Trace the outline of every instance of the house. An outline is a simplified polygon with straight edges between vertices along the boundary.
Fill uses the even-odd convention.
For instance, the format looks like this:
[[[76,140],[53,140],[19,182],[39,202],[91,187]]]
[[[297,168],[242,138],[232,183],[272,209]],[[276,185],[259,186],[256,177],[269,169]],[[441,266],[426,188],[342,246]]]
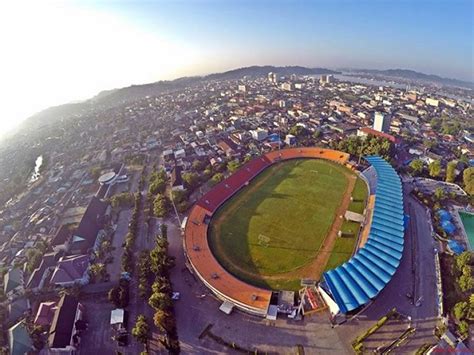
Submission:
[[[30,303],[28,299],[29,298],[25,298],[21,297],[23,298],[19,298],[12,302],[8,305],[8,310],[9,314],[8,319],[9,322],[13,322],[17,320],[27,314],[30,309]]]
[[[35,316],[34,323],[36,325],[47,327],[49,327],[52,323],[55,313],[57,309],[57,303],[53,301],[48,301],[50,302],[42,302],[39,306],[38,310]]]
[[[72,255],[70,256],[62,257],[58,262],[56,267],[53,272],[50,283],[58,286],[69,287],[75,284],[84,285],[89,282],[89,257],[86,255]]]
[[[182,171],[182,167],[180,166],[176,166],[172,169],[171,176],[171,186],[173,191],[180,190],[184,190],[184,186],[181,173]]]
[[[28,332],[25,322],[21,321],[13,326],[8,331],[8,336],[10,352],[11,355],[23,355],[33,350],[33,344]]]
[[[50,244],[54,251],[64,250],[66,252],[68,251],[70,244],[72,235],[71,231],[67,225],[62,225],[52,239]]]
[[[238,146],[231,140],[227,138],[223,138],[217,144],[220,149],[225,153],[227,157],[231,157],[235,155],[238,148]]]
[[[26,288],[32,290],[33,292],[37,292],[43,288],[47,279],[56,266],[57,262],[64,253],[61,249],[60,251],[47,253],[44,255],[40,264],[32,273],[27,283]]]
[[[4,292],[7,297],[11,298],[15,295],[19,295],[23,293],[24,289],[24,278],[23,271],[19,268],[12,268],[5,274],[4,279]]]
[[[50,354],[74,354],[76,351],[80,341],[79,334],[84,328],[82,322],[84,307],[72,296],[65,294],[61,298],[58,304],[52,321],[48,339],[49,351]]]
[[[98,245],[97,240],[101,230],[104,228],[106,219],[106,213],[108,204],[97,197],[93,196],[79,225],[73,235],[72,243],[69,251],[73,254],[85,254],[97,248]]]

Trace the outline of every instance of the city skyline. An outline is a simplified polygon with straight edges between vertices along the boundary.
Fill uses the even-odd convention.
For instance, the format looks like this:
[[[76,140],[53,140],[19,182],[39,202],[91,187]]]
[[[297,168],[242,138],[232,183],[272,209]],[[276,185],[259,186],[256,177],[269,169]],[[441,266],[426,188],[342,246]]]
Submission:
[[[8,53],[1,68],[3,80],[2,95],[6,102],[0,121],[0,136],[31,115],[51,106],[89,98],[103,90],[192,75],[200,75],[253,65],[298,65],[333,69],[344,67],[377,69],[404,68],[473,82],[472,59],[472,1],[422,1],[389,3],[372,1],[262,2],[252,3],[245,1],[220,3],[213,1],[174,2],[162,1],[156,3],[126,2],[109,2],[27,3],[2,5],[2,40]]]

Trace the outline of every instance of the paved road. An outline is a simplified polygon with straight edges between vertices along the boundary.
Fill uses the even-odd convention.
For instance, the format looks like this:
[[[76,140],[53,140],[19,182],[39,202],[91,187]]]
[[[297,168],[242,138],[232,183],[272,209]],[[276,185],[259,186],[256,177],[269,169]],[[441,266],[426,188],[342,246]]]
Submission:
[[[128,232],[128,225],[131,217],[132,211],[131,209],[127,209],[120,212],[117,223],[117,227],[113,237],[112,244],[114,248],[113,254],[113,262],[107,266],[110,277],[110,281],[114,282],[118,282],[120,280],[121,270],[121,261],[123,253],[123,249],[122,245]]]
[[[402,323],[399,328],[393,327],[392,332],[395,339],[410,324],[417,329],[415,335],[411,337],[409,342],[397,351],[408,353],[414,352],[425,343],[434,343],[433,330],[437,320],[437,309],[438,301],[436,283],[436,275],[434,257],[434,248],[438,246],[431,234],[431,226],[424,207],[411,196],[405,193],[405,213],[410,214],[410,221],[405,236],[405,246],[400,266],[391,281],[375,300],[357,317],[340,328],[358,335],[395,306],[400,313],[411,317],[412,321]],[[410,190],[411,186],[405,186],[406,191]],[[411,293],[411,298],[406,296]],[[420,305],[414,305],[419,301]],[[388,331],[383,329],[384,333]]]

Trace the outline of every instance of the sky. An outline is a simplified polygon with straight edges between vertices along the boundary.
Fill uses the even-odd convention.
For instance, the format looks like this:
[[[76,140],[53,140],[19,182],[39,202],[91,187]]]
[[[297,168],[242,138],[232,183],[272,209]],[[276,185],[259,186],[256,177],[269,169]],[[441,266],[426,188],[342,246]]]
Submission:
[[[29,116],[50,106],[89,98],[103,90],[190,75],[207,74],[252,65],[300,65],[314,67],[339,68],[343,67],[380,69],[403,68],[465,80],[474,81],[473,57],[474,0],[381,0],[249,1],[245,0],[131,1],[3,1],[0,5],[0,98],[0,138]]]

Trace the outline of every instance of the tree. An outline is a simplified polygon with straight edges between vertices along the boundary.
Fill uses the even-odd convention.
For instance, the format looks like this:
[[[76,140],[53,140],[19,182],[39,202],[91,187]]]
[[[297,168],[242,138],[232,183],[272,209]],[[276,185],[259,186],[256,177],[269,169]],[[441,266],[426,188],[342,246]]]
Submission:
[[[192,164],[193,171],[200,172],[205,168],[206,164],[203,162],[199,160],[194,160]]]
[[[452,161],[447,164],[446,173],[446,182],[452,183],[453,182],[454,182],[456,175],[455,177],[455,172],[457,164],[457,162],[456,161]]]
[[[217,173],[211,178],[210,182],[211,186],[213,186],[217,184],[224,179],[224,175],[221,173]]]
[[[471,253],[468,251],[466,251],[460,254],[461,255],[456,256],[455,261],[457,269],[460,272],[462,272],[465,266],[470,264],[471,258]]]
[[[199,177],[197,173],[191,172],[189,173],[184,173],[182,176],[182,178],[186,186],[192,189],[196,187],[199,183]]]
[[[468,303],[466,302],[458,302],[454,307],[453,312],[455,317],[459,322],[467,316],[468,308]]]
[[[441,164],[439,160],[433,160],[429,165],[429,175],[432,177],[437,177],[440,175],[441,169]]]
[[[91,176],[95,179],[99,178],[102,170],[101,167],[97,166],[96,167],[92,167],[90,171]]]
[[[474,195],[474,167],[468,167],[470,168],[465,169],[463,173],[464,190],[470,195]]]
[[[463,337],[467,337],[469,333],[469,324],[464,320],[459,323],[458,328],[459,334]]]
[[[106,269],[104,264],[102,263],[96,263],[90,266],[90,273],[93,279],[99,279],[99,280],[103,279],[106,274]]]
[[[164,310],[160,309],[155,312],[154,317],[154,324],[158,327],[163,331],[168,331],[172,329],[175,325],[174,319],[170,313]]]
[[[167,309],[172,306],[172,302],[171,297],[167,294],[163,292],[153,292],[149,299],[149,304],[152,308],[156,310],[163,309]]]
[[[143,315],[138,315],[135,325],[132,329],[132,334],[137,340],[143,344],[146,344],[148,339],[149,327],[146,317]]]
[[[295,125],[289,130],[289,134],[293,135],[298,138],[303,137],[308,135],[308,132],[306,128],[300,125]]]
[[[409,165],[412,170],[413,175],[420,175],[423,170],[423,162],[419,159],[415,159],[411,161]]]
[[[228,171],[232,173],[236,171],[241,165],[239,161],[237,160],[231,160],[227,165]]]
[[[38,267],[42,259],[43,255],[41,251],[37,249],[28,249],[26,253],[27,263],[27,270],[31,273],[37,267]]]
[[[441,187],[437,187],[434,192],[434,197],[435,195],[436,200],[440,201],[444,199],[445,198],[445,194],[443,188]]]
[[[157,194],[157,195],[154,201],[153,209],[155,216],[160,217],[165,217],[168,212],[169,208],[169,201],[167,197],[161,194]]]
[[[466,292],[471,290],[474,286],[474,281],[471,274],[471,270],[470,266],[466,265],[463,270],[463,271],[462,275],[458,278],[458,283],[461,290],[461,291]]]

